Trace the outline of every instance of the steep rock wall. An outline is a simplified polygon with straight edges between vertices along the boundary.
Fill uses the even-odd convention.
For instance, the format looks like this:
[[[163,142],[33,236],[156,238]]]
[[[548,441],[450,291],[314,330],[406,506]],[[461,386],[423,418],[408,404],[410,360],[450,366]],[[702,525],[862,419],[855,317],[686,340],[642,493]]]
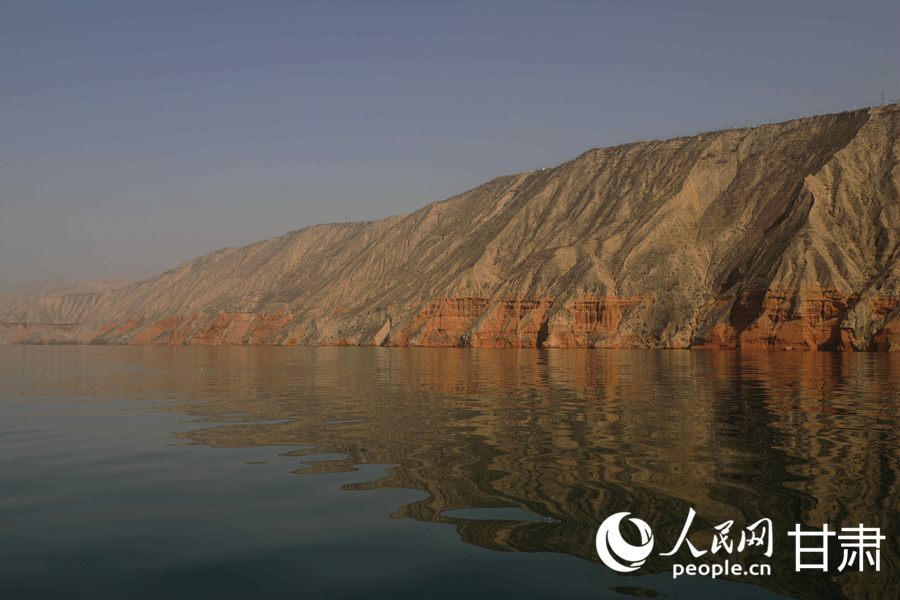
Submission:
[[[617,347],[888,351],[900,349],[900,165],[900,107],[893,105],[768,125],[592,150],[558,167],[498,178],[460,195],[405,215],[367,223],[346,223],[311,227],[241,248],[224,248],[145,281],[97,290],[0,294],[0,341],[8,343],[183,344],[319,344],[502,347]]]

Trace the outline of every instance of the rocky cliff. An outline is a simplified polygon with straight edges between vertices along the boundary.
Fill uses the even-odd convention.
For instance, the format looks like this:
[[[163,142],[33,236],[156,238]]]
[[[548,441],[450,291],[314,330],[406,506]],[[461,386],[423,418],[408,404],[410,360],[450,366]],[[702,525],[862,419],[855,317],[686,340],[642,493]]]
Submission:
[[[145,281],[86,293],[56,292],[0,297],[0,340],[9,343],[413,345],[491,347],[612,347],[900,350],[900,104],[767,125],[591,150],[559,167],[497,178],[477,188],[406,215],[373,222],[314,226],[241,248],[224,248]]]

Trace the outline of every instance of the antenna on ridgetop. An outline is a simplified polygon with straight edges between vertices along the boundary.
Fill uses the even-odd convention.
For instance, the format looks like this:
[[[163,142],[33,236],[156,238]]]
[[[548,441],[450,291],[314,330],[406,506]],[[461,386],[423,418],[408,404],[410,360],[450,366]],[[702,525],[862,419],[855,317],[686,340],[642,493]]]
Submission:
[[[885,95],[884,91],[881,92],[880,101],[880,105],[884,105],[885,103]]]

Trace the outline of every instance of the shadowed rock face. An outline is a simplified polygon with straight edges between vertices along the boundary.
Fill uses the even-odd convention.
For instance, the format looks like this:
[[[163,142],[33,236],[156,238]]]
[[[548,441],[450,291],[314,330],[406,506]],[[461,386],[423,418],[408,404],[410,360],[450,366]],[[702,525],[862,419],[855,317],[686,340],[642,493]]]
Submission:
[[[900,165],[900,104],[769,125],[592,150],[559,167],[495,179],[468,192],[405,215],[373,222],[314,226],[248,246],[217,251],[148,280],[117,289],[0,298],[0,341],[15,343],[411,345],[493,347],[615,347],[900,350]]]

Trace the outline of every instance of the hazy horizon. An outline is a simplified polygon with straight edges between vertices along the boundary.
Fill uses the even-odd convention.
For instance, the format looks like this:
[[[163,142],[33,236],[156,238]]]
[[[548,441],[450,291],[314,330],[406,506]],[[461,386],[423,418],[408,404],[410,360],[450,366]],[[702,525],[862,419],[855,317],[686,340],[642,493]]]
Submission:
[[[3,187],[0,191],[0,289],[45,278],[89,279],[144,278],[221,247],[242,245],[319,223],[370,220],[410,211],[463,191],[499,175],[559,164],[591,148],[863,107],[900,97],[897,41],[900,30],[900,4],[868,1],[851,13],[839,2],[757,3],[737,10],[712,3],[617,5],[610,3],[554,3],[552,12],[536,3],[391,3],[381,4],[272,3],[261,9],[230,2],[128,6],[107,2],[79,3],[8,3],[0,11],[0,72],[4,85],[0,124]]]

